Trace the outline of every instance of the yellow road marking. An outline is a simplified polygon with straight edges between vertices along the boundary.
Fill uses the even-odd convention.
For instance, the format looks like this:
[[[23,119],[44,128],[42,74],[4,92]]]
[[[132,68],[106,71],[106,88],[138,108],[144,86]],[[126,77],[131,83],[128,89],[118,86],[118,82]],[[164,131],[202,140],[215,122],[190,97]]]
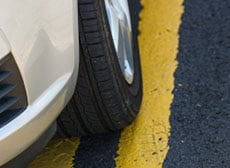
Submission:
[[[71,168],[73,164],[72,163],[74,155],[75,157],[75,152],[78,147],[79,143],[80,143],[79,139],[54,139],[47,145],[40,155],[38,155],[34,161],[29,165],[29,168],[58,168],[56,167],[65,168]]]
[[[140,49],[142,61],[143,78],[144,86],[144,94],[142,108],[140,113],[136,121],[122,132],[119,145],[118,156],[116,159],[116,163],[117,167],[127,168],[142,167],[161,167],[169,148],[168,146],[168,142],[170,126],[169,120],[170,112],[170,107],[173,97],[172,92],[174,84],[173,74],[176,68],[177,64],[176,60],[178,44],[178,32],[180,24],[180,20],[183,12],[183,5],[182,7],[183,0],[141,0],[142,4],[144,7],[141,16],[140,29],[141,33],[139,37]]]

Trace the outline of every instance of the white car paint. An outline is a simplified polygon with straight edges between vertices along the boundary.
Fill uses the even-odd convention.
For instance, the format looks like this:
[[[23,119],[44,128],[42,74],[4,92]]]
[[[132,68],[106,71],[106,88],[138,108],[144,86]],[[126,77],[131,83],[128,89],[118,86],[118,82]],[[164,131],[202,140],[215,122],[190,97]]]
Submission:
[[[6,37],[0,28],[0,48],[1,46],[0,51],[0,60],[9,53],[10,53],[10,46],[8,41]]]
[[[23,78],[28,98],[28,108],[18,117],[0,129],[0,166],[12,159],[30,146],[48,127],[54,121],[71,97],[75,87],[77,76],[79,60],[78,25],[77,0],[4,0],[0,0],[0,59],[7,55],[7,53],[12,52]]]

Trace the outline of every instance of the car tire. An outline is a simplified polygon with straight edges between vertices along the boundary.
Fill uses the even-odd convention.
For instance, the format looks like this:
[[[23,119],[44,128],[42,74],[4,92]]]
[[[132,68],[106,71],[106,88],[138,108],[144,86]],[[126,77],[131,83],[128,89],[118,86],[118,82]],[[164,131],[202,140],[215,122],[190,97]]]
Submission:
[[[81,50],[80,57],[79,74],[75,92],[71,100],[58,118],[58,131],[60,135],[71,137],[100,133],[121,129],[129,125],[136,117],[140,108],[142,97],[142,84],[140,60],[139,56],[137,34],[138,36],[137,25],[138,14],[133,10],[135,10],[131,0],[128,2],[130,13],[132,32],[132,47],[134,72],[132,82],[128,83],[122,71],[114,44],[112,35],[105,4],[105,0],[79,0],[79,18],[80,46]]]

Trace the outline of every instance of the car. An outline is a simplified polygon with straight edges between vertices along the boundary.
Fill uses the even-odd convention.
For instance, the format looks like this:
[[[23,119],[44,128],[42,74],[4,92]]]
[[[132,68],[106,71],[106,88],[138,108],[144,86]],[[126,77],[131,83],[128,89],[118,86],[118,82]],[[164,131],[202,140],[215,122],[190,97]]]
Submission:
[[[142,87],[141,68],[138,44],[138,30],[136,22],[136,13],[132,0],[35,0],[8,0],[1,1],[0,10],[0,167],[24,167],[39,152],[54,135],[61,137],[74,137],[107,132],[124,128],[135,119],[140,109],[142,97]]]

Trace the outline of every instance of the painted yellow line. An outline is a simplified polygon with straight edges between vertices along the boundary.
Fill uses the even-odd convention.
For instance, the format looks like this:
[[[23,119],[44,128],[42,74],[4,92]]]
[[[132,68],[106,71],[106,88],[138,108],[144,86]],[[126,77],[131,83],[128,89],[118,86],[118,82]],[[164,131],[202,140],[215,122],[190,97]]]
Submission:
[[[141,33],[139,38],[142,63],[144,88],[144,94],[142,108],[140,113],[136,121],[122,132],[119,145],[118,156],[116,159],[116,165],[123,168],[146,167],[150,168],[161,167],[169,148],[168,146],[168,142],[170,126],[169,120],[170,112],[170,107],[173,97],[172,92],[174,85],[174,79],[173,75],[177,65],[176,59],[178,44],[178,32],[180,24],[180,20],[183,12],[183,5],[182,7],[183,0],[142,0],[143,10],[141,14],[140,31]]]
[[[73,164],[72,163],[74,155],[75,157],[75,152],[78,147],[79,143],[80,143],[79,139],[54,139],[47,145],[40,155],[38,155],[34,161],[29,165],[29,168],[58,168],[56,167],[65,168],[71,168]]]

